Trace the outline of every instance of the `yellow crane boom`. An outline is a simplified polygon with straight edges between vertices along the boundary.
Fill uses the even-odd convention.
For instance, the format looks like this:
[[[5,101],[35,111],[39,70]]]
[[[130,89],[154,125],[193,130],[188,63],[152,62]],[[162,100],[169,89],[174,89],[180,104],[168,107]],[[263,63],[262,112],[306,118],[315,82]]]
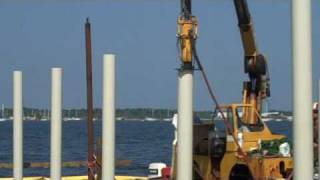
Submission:
[[[238,24],[240,31],[243,46],[244,54],[244,67],[245,73],[247,73],[249,77],[249,81],[244,81],[243,92],[243,104],[251,104],[253,108],[248,109],[247,107],[243,109],[244,122],[248,124],[257,124],[257,116],[255,112],[261,113],[262,103],[264,99],[270,96],[270,87],[268,69],[267,64],[267,60],[264,55],[259,52],[256,41],[255,36],[253,24],[249,10],[246,0],[234,0],[234,4],[238,20]]]

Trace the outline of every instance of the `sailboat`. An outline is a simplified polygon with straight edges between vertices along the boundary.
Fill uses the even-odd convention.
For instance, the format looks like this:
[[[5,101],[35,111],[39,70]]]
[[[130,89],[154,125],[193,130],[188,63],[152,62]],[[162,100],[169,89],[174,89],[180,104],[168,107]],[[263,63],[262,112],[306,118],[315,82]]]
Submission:
[[[164,118],[163,121],[168,121],[168,122],[173,120],[173,117],[170,117],[170,113],[168,108],[167,110],[167,114],[166,117],[168,118]]]
[[[0,122],[8,120],[9,119],[5,118],[5,113],[4,104],[2,104],[1,111],[1,115]]]
[[[151,117],[147,117],[149,116],[145,117],[145,119],[143,120],[148,121],[156,121],[159,119],[154,118],[154,111],[152,108],[151,113]]]
[[[64,118],[63,116],[63,120],[65,121],[69,121],[73,119],[70,117],[71,112],[70,114],[70,111],[72,110],[66,110],[66,114]]]
[[[78,110],[75,110],[75,117],[71,117],[70,120],[77,121],[82,119],[79,117],[78,116]]]
[[[24,119],[30,121],[38,120],[37,119],[35,115],[34,110],[35,109],[31,109],[31,115],[29,116],[25,116]]]
[[[49,117],[49,115],[48,110],[44,110],[44,114],[43,112],[42,117],[40,120],[41,121],[48,121]]]

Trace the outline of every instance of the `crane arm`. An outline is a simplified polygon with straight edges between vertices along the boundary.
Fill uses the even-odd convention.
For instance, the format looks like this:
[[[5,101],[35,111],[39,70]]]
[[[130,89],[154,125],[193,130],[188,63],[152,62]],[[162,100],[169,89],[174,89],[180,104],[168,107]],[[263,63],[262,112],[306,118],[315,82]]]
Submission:
[[[238,24],[240,31],[245,55],[247,58],[252,57],[258,54],[258,50],[257,45],[255,39],[254,29],[253,26],[250,13],[248,8],[247,3],[245,0],[234,0],[234,3],[236,10],[238,20]]]
[[[254,28],[248,6],[246,0],[234,0],[234,4],[236,11],[238,22],[240,32],[243,46],[244,54],[244,70],[248,75],[250,80],[245,82],[244,81],[243,94],[243,104],[250,104],[255,108],[252,110],[243,110],[245,115],[244,120],[249,124],[253,124],[257,123],[257,117],[258,116],[254,115],[256,110],[260,115],[263,100],[270,96],[269,79],[267,64],[267,61],[263,54],[260,53],[257,46],[254,30]]]

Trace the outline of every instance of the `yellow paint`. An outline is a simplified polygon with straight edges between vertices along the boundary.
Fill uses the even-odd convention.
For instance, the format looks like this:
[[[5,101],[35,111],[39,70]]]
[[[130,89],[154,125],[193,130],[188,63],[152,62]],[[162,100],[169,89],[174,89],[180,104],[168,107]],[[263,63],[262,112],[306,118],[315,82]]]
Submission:
[[[226,151],[223,156],[222,160],[218,162],[212,162],[210,156],[198,155],[194,155],[194,159],[196,163],[197,170],[203,178],[205,180],[225,179],[229,179],[233,167],[237,165],[246,166],[249,170],[254,179],[283,179],[282,175],[280,172],[280,163],[284,164],[285,170],[287,172],[293,169],[293,159],[290,157],[274,156],[270,157],[261,155],[250,155],[251,150],[259,148],[259,141],[273,140],[280,139],[284,138],[286,136],[274,134],[273,135],[265,123],[261,122],[264,128],[259,131],[244,131],[240,128],[238,128],[238,121],[240,121],[239,117],[236,114],[236,109],[252,108],[252,104],[232,104],[230,105],[220,106],[223,110],[231,109],[233,113],[227,113],[227,115],[232,114],[232,117],[226,117],[231,120],[231,124],[233,127],[233,132],[237,138],[237,133],[241,132],[243,135],[242,151],[247,154],[246,161],[240,156],[238,147],[235,142],[239,139],[234,139],[230,134],[226,133]],[[214,167],[219,167],[220,170],[218,172]],[[256,113],[257,117],[260,118],[258,113]]]
[[[197,159],[196,159],[198,163],[199,167],[196,169],[201,170],[205,173],[201,173],[203,178],[206,179],[210,179],[214,178],[212,177],[211,168],[212,170],[211,162],[209,158],[206,157],[208,156],[197,156]]]
[[[116,176],[115,179],[118,180],[147,180],[147,177],[130,176]],[[86,180],[88,179],[87,176],[65,176],[67,177],[62,177],[62,180]],[[22,179],[24,180],[49,180],[51,179],[46,177],[42,177],[38,176],[40,177],[26,177]],[[13,180],[13,178],[0,178],[0,180]]]
[[[242,43],[243,43],[243,47],[245,54],[245,56],[252,57],[256,56],[258,53],[257,47],[255,39],[255,35],[254,31],[253,26],[252,24],[249,24],[244,27],[246,28],[240,28]]]
[[[223,179],[229,179],[230,174],[233,167],[237,164],[243,164],[244,162],[237,157],[237,153],[235,152],[226,152],[221,163],[220,167],[221,171],[220,170],[220,175],[222,178]]]
[[[191,63],[192,61],[192,42],[191,38],[193,38],[195,40],[197,37],[198,20],[194,17],[190,20],[186,20],[181,17],[179,17],[178,22],[178,30],[177,34],[180,40],[181,50],[181,54],[180,54],[182,62],[185,63]]]

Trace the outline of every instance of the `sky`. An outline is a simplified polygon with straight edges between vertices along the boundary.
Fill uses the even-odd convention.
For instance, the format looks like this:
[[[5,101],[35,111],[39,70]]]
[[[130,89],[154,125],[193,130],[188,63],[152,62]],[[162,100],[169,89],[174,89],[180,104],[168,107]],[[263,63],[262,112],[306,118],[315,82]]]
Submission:
[[[147,107],[158,108],[177,108],[177,69],[180,64],[176,43],[176,22],[180,9],[179,1],[169,0],[96,0],[91,1],[79,0],[66,0],[46,1],[34,0],[26,2],[22,1],[2,0],[0,4],[0,103],[8,107],[12,107],[12,78],[14,70],[21,70],[23,74],[23,102],[25,107],[50,108],[51,72],[51,67],[63,67],[63,108],[78,108],[86,106],[85,60],[84,24],[86,17],[90,18],[92,32],[94,91],[94,107],[101,107],[102,101],[102,58],[104,53],[112,53],[116,55],[117,95],[117,108]],[[232,1],[222,0],[199,0],[193,2],[193,14],[199,18],[199,37],[197,43],[198,53],[207,73],[219,102],[223,104],[241,101],[242,82],[248,78],[243,71],[243,51],[235,12]],[[258,46],[260,50],[268,58],[271,78],[271,96],[269,103],[270,109],[292,110],[291,13],[291,5],[289,0],[248,0],[255,27]],[[313,98],[317,100],[317,81],[320,76],[320,20],[320,1],[313,1]],[[214,106],[209,97],[199,72],[195,72],[194,97],[194,109],[199,110],[210,110]]]

